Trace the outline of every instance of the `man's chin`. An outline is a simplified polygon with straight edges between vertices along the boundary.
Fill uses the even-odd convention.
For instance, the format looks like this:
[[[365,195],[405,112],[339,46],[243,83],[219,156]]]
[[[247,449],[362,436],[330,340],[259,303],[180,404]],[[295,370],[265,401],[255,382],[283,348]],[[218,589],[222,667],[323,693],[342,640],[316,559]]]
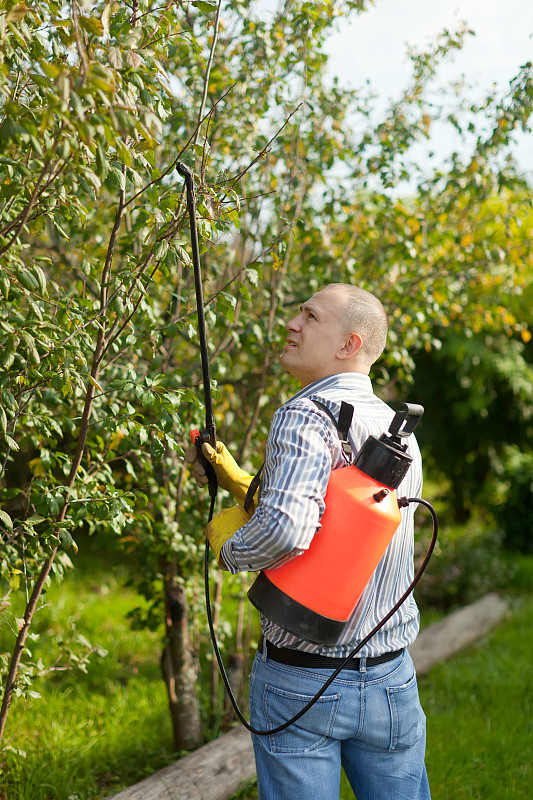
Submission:
[[[280,356],[279,362],[285,370],[291,374],[293,374],[293,367],[290,362],[290,351],[283,351]]]

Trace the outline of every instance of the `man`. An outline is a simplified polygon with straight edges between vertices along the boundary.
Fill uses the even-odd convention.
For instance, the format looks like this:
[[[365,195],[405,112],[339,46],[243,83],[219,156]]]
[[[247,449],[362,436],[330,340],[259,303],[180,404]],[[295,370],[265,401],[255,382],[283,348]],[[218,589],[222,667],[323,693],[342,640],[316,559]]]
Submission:
[[[330,418],[312,402],[321,400],[337,418],[342,400],[356,409],[348,437],[355,454],[370,435],[378,436],[387,431],[395,412],[373,394],[368,372],[386,346],[387,316],[379,299],[364,290],[345,284],[330,284],[310,298],[287,325],[288,335],[280,362],[300,383],[303,388],[275,413],[268,438],[261,494],[252,517],[241,508],[250,478],[240,469],[220,442],[216,452],[206,444],[203,451],[214,467],[221,486],[230,490],[241,505],[217,514],[206,530],[220,567],[234,573],[276,567],[304,553],[319,528],[330,471],[346,465],[339,439]],[[419,702],[415,671],[407,649],[418,633],[419,615],[413,595],[366,645],[313,706],[294,724],[277,734],[253,737],[260,800],[338,800],[341,764],[358,800],[428,800],[430,793],[425,767],[425,718]],[[407,589],[413,577],[413,504],[402,510],[402,522],[335,646],[326,646],[304,641],[263,617],[261,621],[263,638],[250,675],[250,723],[258,730],[270,730],[292,717],[314,696],[335,668],[390,610]],[[420,497],[422,477],[421,460],[416,440],[410,435],[407,448],[414,461],[397,491],[399,496]],[[187,456],[199,484],[206,480],[192,450]]]

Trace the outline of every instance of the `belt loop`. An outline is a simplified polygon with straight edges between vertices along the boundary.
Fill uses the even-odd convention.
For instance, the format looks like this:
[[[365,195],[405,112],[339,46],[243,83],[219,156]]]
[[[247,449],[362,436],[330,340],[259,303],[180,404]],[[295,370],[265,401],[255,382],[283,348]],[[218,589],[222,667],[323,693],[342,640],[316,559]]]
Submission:
[[[366,663],[366,657],[362,656],[364,657],[360,657],[359,662],[359,672],[361,673],[365,673],[367,672]]]
[[[268,656],[267,651],[267,639],[261,634],[258,644],[258,654],[262,661],[266,661]]]

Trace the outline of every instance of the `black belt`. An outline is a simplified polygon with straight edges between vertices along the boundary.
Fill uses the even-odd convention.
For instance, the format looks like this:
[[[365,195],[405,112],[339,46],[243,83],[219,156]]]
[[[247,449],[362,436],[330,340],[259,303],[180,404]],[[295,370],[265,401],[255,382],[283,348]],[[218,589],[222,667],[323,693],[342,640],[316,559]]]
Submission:
[[[312,668],[336,669],[344,663],[345,659],[325,656],[318,654],[287,648],[279,648],[261,636],[259,642],[258,650],[270,659],[282,664]],[[398,657],[404,650],[392,651],[379,656],[366,658],[366,666],[370,667],[391,661]],[[345,669],[360,670],[361,658],[351,658],[344,667]]]

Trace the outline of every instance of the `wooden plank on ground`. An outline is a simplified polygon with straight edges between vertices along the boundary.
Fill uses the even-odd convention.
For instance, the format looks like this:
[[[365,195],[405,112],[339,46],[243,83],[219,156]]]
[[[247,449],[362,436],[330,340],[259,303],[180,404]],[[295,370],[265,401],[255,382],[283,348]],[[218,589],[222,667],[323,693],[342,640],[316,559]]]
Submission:
[[[251,741],[249,732],[242,726],[231,730],[210,743],[183,757],[173,764],[160,770],[151,776],[113,796],[112,800],[226,800],[238,791],[242,784],[255,776],[255,766]]]
[[[419,676],[426,674],[433,665],[450,657],[482,637],[496,624],[502,619],[508,609],[507,605],[496,593],[490,593],[474,603],[451,614],[422,631],[409,649]]]

